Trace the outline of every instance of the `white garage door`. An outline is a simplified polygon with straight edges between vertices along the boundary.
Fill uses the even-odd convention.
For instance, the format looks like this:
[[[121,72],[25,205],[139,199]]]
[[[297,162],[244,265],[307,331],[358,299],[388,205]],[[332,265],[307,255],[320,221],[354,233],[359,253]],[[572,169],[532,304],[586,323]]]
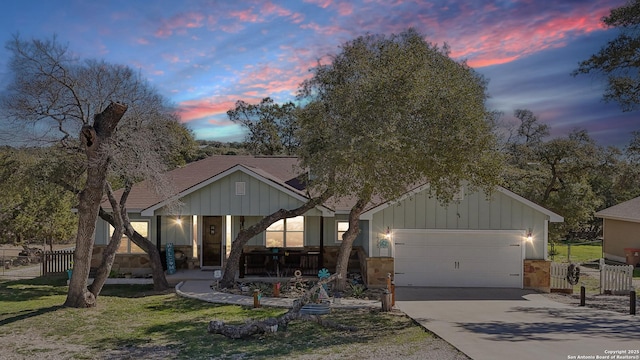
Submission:
[[[523,243],[524,231],[480,231],[399,229],[393,231],[395,273],[394,283],[398,286],[470,287],[499,287],[522,288],[524,248]]]

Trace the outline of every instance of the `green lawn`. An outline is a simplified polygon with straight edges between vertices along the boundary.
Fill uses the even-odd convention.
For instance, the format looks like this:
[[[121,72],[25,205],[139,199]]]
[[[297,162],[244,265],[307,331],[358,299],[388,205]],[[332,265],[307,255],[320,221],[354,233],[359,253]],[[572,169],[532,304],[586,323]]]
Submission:
[[[571,245],[570,262],[568,258],[569,246],[567,243],[557,243],[555,246],[556,254],[551,258],[551,245],[549,245],[550,257],[554,262],[563,262],[584,263],[600,259],[602,256],[602,247],[601,243],[574,245],[576,244]],[[633,277],[635,278],[640,277],[640,266],[634,269]]]
[[[570,245],[570,260],[569,257],[569,245],[566,243],[556,243],[555,248],[556,254],[552,256],[550,252],[550,258],[555,262],[565,262],[582,263],[600,259],[602,256],[602,247],[601,243],[577,245],[573,244]],[[551,243],[549,246],[549,250],[551,253]]]
[[[408,352],[404,356],[423,351],[424,345],[435,338],[405,316],[375,311],[333,311],[328,317],[337,322],[358,327],[356,332],[334,332],[311,322],[293,321],[288,330],[244,340],[230,340],[220,335],[211,335],[206,332],[208,321],[216,319],[239,324],[251,318],[256,319],[277,316],[285,310],[268,308],[254,309],[225,305],[217,305],[179,297],[172,292],[157,294],[148,286],[124,285],[105,286],[96,308],[88,309],[65,308],[60,306],[65,300],[67,288],[63,278],[40,279],[4,282],[0,284],[0,352],[29,357],[45,358],[61,355],[65,358],[88,359],[99,357],[120,358],[149,358],[151,354],[166,353],[161,358],[184,359],[238,358],[290,358],[307,354],[343,354],[345,358],[360,358],[364,352],[404,344]]]

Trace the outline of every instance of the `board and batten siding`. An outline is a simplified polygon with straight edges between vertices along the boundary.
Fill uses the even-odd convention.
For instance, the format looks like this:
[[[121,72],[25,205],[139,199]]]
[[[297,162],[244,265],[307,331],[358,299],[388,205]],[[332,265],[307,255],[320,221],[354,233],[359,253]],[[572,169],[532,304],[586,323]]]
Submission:
[[[382,238],[388,226],[393,236],[393,229],[440,229],[463,230],[532,230],[533,243],[526,243],[526,259],[545,259],[544,248],[546,215],[498,191],[494,192],[489,201],[483,192],[465,193],[463,200],[445,205],[440,204],[435,198],[429,196],[427,189],[414,195],[389,206],[373,214],[371,231],[372,247],[369,252],[370,256],[379,256],[378,240]]]
[[[197,215],[212,216],[216,215],[253,216],[266,216],[280,209],[293,209],[302,205],[303,201],[299,200],[280,189],[242,171],[237,171],[206,186],[184,196],[181,200],[184,204],[181,210],[181,215]],[[239,181],[245,183],[245,195],[236,195],[236,185]],[[309,211],[306,215],[319,215],[320,211],[314,209]],[[165,215],[164,209],[159,209],[156,214]]]

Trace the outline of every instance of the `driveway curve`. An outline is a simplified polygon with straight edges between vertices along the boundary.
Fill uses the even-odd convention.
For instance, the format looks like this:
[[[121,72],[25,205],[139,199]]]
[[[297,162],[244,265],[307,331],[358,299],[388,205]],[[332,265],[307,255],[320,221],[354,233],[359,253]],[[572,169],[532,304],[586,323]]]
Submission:
[[[513,289],[463,288],[429,288],[397,287],[396,292],[396,306],[427,329],[433,332],[475,360],[514,359],[530,360],[549,359],[640,359],[640,317],[583,307],[579,307],[558,303],[532,291]]]

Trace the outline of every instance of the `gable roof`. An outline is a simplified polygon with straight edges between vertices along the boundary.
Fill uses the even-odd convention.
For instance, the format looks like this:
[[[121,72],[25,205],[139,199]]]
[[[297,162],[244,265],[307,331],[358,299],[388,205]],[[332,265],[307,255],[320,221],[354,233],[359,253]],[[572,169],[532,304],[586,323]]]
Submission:
[[[186,166],[169,171],[166,175],[174,187],[174,194],[183,196],[210,183],[224,173],[228,174],[232,169],[238,170],[241,166],[246,173],[252,173],[255,177],[260,177],[287,190],[286,192],[294,193],[298,196],[305,196],[304,192],[296,186],[300,183],[297,178],[302,172],[299,167],[299,162],[297,158],[279,156],[275,157],[218,155],[187,164]],[[168,197],[158,195],[150,188],[150,184],[146,180],[134,185],[127,201],[127,208],[132,212],[140,212],[153,207],[157,208],[157,204],[166,203]],[[108,201],[103,201],[103,208],[112,210]]]
[[[277,156],[255,156],[215,155],[167,172],[167,176],[174,186],[174,195],[168,197],[155,194],[151,189],[147,181],[143,181],[134,185],[127,201],[127,207],[130,212],[138,212],[145,216],[153,215],[154,211],[164,206],[172,200],[183,197],[208,185],[236,171],[240,171],[272,186],[301,201],[308,199],[300,178],[306,174],[300,167],[297,157]],[[363,219],[370,218],[373,214],[428,188],[428,184],[414,185],[404,196],[387,202],[379,198],[373,199],[366,207],[361,217]],[[324,205],[318,207],[326,216],[335,213],[348,213],[357,199],[350,197],[338,198],[331,198]],[[564,222],[563,217],[512,192],[502,187],[497,187],[497,191],[548,216],[551,222]],[[105,200],[102,204],[104,209],[111,210],[110,203]],[[640,221],[640,197],[633,200],[638,200],[638,221]],[[118,197],[122,190],[115,192]]]
[[[549,222],[563,222],[564,218],[556,213],[518,195],[500,186],[496,186],[496,191],[500,192],[508,197],[525,205],[549,217]],[[371,219],[374,213],[376,213],[392,205],[429,188],[429,184],[423,184],[409,191],[399,198],[394,200],[385,202],[366,210],[360,217],[364,219]]]
[[[640,196],[632,199],[610,207],[602,210],[595,213],[595,216],[600,218],[607,219],[627,221],[634,222],[640,222]]]

